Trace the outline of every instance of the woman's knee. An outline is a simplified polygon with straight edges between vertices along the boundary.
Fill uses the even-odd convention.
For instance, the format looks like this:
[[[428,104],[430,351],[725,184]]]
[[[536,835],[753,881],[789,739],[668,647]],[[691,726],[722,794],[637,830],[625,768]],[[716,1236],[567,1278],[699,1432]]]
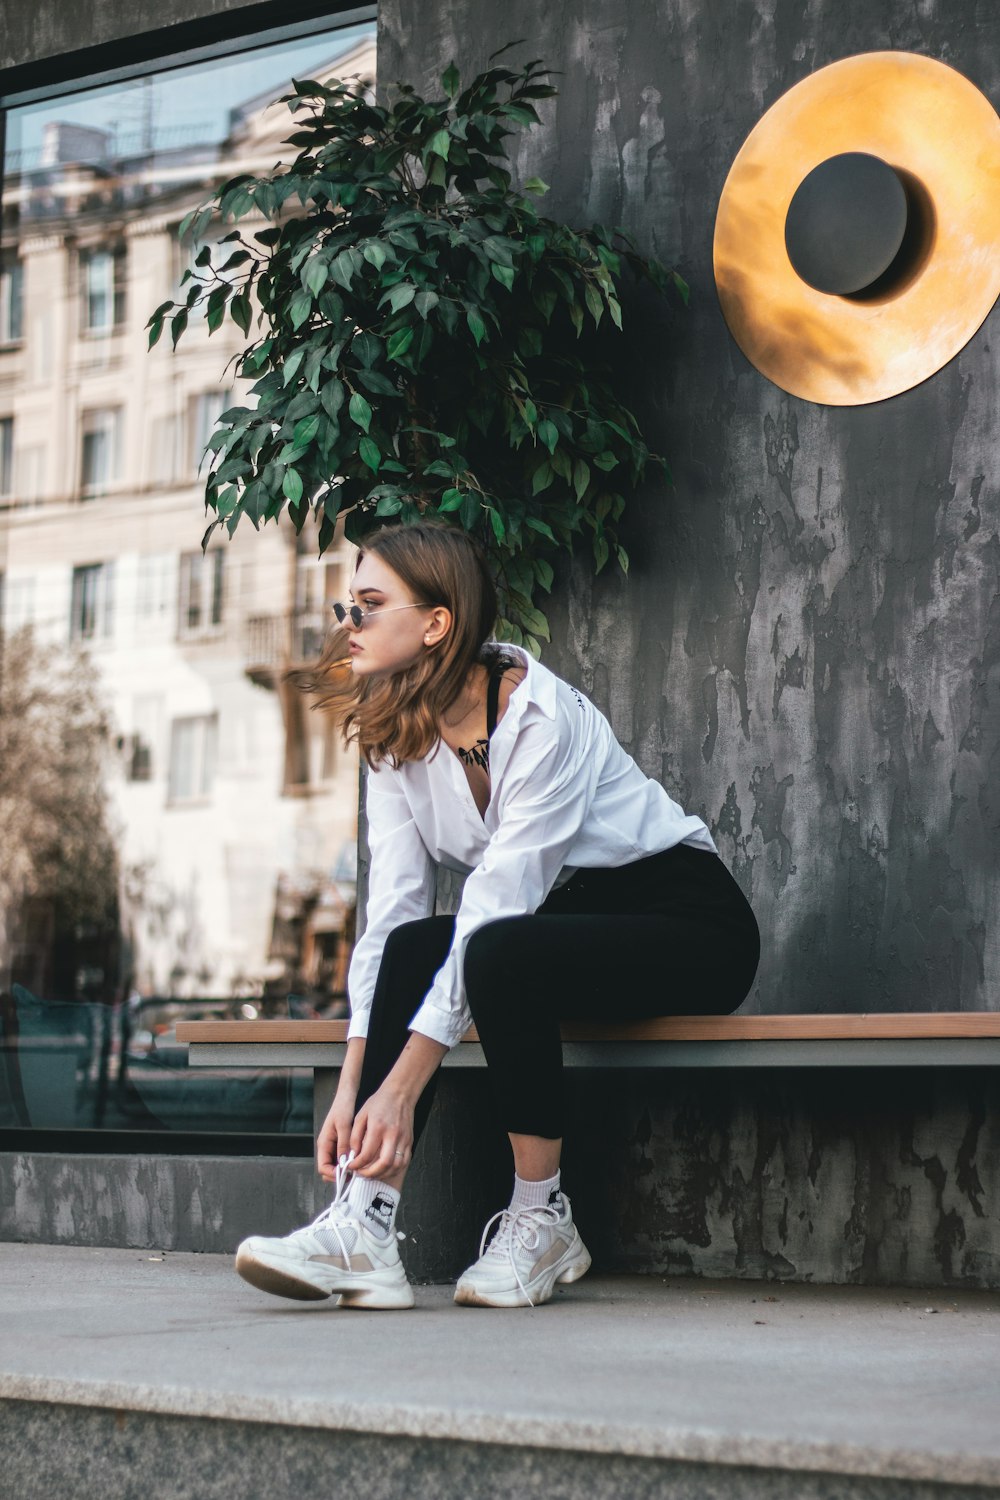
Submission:
[[[516,966],[521,946],[519,942],[519,929],[526,919],[522,917],[499,918],[476,930],[467,943],[464,961],[464,976],[467,1000],[474,1017],[495,1003],[502,1003],[509,991],[512,966]]]

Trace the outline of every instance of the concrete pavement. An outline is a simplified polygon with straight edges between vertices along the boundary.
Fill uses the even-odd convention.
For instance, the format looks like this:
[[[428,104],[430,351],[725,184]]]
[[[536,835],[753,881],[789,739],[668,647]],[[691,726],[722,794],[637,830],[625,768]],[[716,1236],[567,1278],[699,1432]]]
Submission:
[[[649,1278],[587,1278],[542,1309],[504,1312],[456,1308],[444,1287],[417,1288],[417,1309],[399,1313],[347,1312],[329,1303],[296,1304],[263,1295],[236,1279],[228,1257],[131,1250],[0,1244],[0,1388],[7,1434],[32,1431],[39,1464],[61,1465],[77,1443],[95,1445],[79,1427],[81,1412],[216,1423],[214,1444],[240,1429],[277,1434],[376,1435],[439,1445],[473,1444],[485,1452],[563,1454],[565,1470],[582,1457],[657,1461],[661,1473],[778,1476],[811,1475],[810,1494],[943,1494],[965,1485],[1000,1494],[1000,1295]],[[644,1489],[636,1468],[635,1494],[723,1494],[724,1489]],[[224,1467],[211,1483],[170,1494],[226,1495]],[[75,1495],[89,1494],[77,1464]],[[44,1433],[54,1440],[46,1459]]]

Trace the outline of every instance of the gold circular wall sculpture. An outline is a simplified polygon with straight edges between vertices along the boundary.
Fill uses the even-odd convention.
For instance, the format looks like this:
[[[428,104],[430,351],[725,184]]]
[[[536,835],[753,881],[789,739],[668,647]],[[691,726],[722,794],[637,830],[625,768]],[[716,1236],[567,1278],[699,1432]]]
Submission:
[[[715,226],[714,265],[717,289],[726,323],[744,354],[767,378],[789,393],[817,403],[841,406],[880,401],[919,384],[955,357],[982,324],[1000,293],[1000,118],[990,102],[964,75],[933,59],[905,52],[874,52],[850,57],[821,69],[786,92],[758,122],[735,159],[722,192]],[[861,153],[891,167],[904,188],[909,217],[903,246],[887,271],[867,287],[844,296],[819,290],[795,272],[786,245],[786,221],[793,198],[811,172],[846,153]],[[814,178],[822,195],[823,173]],[[836,253],[836,228],[829,237]],[[806,187],[797,207],[810,197]]]

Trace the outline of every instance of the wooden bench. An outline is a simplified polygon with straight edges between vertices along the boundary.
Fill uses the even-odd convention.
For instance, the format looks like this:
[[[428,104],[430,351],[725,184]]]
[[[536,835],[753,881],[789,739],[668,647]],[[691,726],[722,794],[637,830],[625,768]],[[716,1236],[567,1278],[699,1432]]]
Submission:
[[[611,1024],[568,1022],[562,1026],[565,1063],[571,1067],[651,1068],[981,1066],[1000,1065],[1000,1012],[744,1015],[696,1017],[684,1016]],[[188,1044],[190,1065],[212,1067],[310,1067],[323,1071],[341,1067],[345,1050],[347,1021],[255,1020],[180,1022],[177,1027],[177,1041]],[[472,1028],[445,1058],[443,1067],[485,1067],[482,1048]]]

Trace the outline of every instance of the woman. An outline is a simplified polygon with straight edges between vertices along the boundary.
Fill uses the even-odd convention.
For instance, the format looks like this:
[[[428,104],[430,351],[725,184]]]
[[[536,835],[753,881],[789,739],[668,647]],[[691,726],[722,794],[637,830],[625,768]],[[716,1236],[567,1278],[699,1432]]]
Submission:
[[[759,957],[758,930],[750,907],[719,859],[705,823],[685,812],[622,751],[602,713],[521,649],[492,641],[497,601],[484,556],[463,531],[434,522],[380,531],[360,552],[350,607],[334,606],[340,624],[318,667],[324,702],[369,762],[367,810],[372,861],[366,930],[355,948],[348,979],[352,1013],[340,1085],[317,1142],[318,1169],[336,1188],[332,1204],[310,1225],[281,1238],[250,1237],[236,1255],[239,1274],[262,1290],[305,1300],[339,1294],[342,1305],[400,1309],[414,1304],[393,1233],[395,1214],[415,1144],[429,1113],[436,1068],[474,1020],[514,1156],[512,1202],[487,1225],[479,1258],[458,1280],[456,1302],[493,1307],[539,1305],[591,1265],[559,1178],[562,1123],[560,1019],[606,1020],[734,1010],[750,990]],[[457,916],[434,916],[435,869],[440,864],[468,876]]]

